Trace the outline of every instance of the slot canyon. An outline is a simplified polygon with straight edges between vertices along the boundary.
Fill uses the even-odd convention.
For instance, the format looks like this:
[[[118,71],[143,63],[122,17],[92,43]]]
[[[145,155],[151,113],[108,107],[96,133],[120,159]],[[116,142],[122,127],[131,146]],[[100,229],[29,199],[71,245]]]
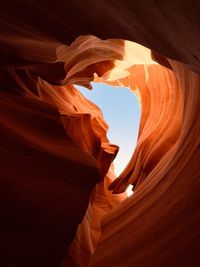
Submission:
[[[200,266],[200,65],[200,3],[196,0],[175,1],[153,0],[146,1],[122,0],[9,0],[0,2],[0,182],[0,266],[5,267],[182,267],[196,267]],[[119,150],[118,144],[111,144],[107,136],[108,126],[99,107],[90,101],[74,85],[84,86],[92,91],[92,82],[115,86],[128,87],[137,97],[140,104],[141,114],[137,144],[130,161],[119,176],[115,176],[113,162]],[[126,189],[133,185],[134,194],[127,198]]]

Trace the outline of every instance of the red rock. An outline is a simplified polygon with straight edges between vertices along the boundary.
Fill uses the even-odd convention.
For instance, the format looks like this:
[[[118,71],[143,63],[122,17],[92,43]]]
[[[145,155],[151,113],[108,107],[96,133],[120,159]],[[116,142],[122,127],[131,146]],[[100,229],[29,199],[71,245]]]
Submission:
[[[199,71],[199,5],[196,1],[180,3],[179,1],[113,1],[72,1],[46,2],[33,0],[27,1],[14,0],[0,3],[0,135],[0,235],[0,266],[26,266],[101,267],[138,267],[199,266],[200,241],[199,184],[199,135],[200,131],[199,112]],[[130,87],[140,100],[142,113],[137,147],[130,162],[122,174],[115,180],[112,163],[119,147],[110,143],[106,136],[107,126],[98,107],[84,98],[72,84],[78,84],[90,87],[91,80],[102,81],[114,85],[125,85]],[[130,183],[134,185],[134,195],[125,201],[126,195],[124,191]]]

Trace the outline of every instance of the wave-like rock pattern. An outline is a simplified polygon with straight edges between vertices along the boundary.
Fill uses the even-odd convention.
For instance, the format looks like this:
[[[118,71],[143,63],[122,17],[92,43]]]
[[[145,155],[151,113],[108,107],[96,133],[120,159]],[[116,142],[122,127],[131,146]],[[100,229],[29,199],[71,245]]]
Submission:
[[[122,266],[122,256],[124,266],[199,266],[199,232],[198,228],[199,222],[199,207],[198,203],[199,179],[200,172],[198,166],[199,156],[199,139],[198,134],[200,125],[198,121],[199,113],[199,75],[189,70],[180,63],[169,60],[173,72],[159,66],[149,66],[145,72],[145,68],[141,66],[135,68],[136,72],[131,74],[128,79],[121,80],[120,83],[129,84],[133,91],[136,85],[140,92],[141,102],[147,104],[142,112],[140,134],[135,152],[127,167],[120,177],[111,184],[109,188],[117,192],[123,190],[129,181],[135,185],[134,195],[123,203],[103,219],[102,228],[103,232],[97,248],[89,266]],[[148,75],[147,81],[139,79],[143,76]],[[161,102],[163,107],[159,110]],[[146,94],[142,95],[144,90]]]
[[[0,266],[59,266],[82,267],[98,267],[115,266],[132,267],[199,266],[200,233],[199,228],[200,217],[199,208],[199,126],[199,76],[199,5],[196,1],[180,3],[176,1],[146,1],[146,3],[119,0],[54,2],[13,0],[0,3],[0,113],[0,153],[0,219],[1,249]],[[110,84],[129,86],[137,96],[141,104],[141,118],[138,143],[132,158],[123,173],[115,180],[112,162],[118,150],[116,145],[110,144],[106,136],[107,126],[98,107],[86,99],[81,94],[72,84],[78,84],[89,87],[92,80],[105,82]],[[130,183],[134,185],[134,195],[124,201],[126,195],[124,191]],[[131,42],[126,39],[145,45],[153,51]]]

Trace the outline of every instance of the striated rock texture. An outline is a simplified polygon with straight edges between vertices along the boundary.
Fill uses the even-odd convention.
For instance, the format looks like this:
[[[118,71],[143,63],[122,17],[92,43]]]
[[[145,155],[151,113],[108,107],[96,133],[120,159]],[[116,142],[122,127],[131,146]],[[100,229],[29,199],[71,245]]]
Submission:
[[[15,0],[0,4],[0,135],[0,236],[0,265],[9,267],[14,266],[111,267],[151,267],[178,267],[199,266],[200,241],[199,162],[200,127],[199,114],[200,109],[199,26],[199,1],[140,1],[105,0],[67,1]],[[141,120],[137,147],[128,165],[119,177],[115,177],[112,162],[118,151],[117,145],[110,144],[106,136],[108,127],[99,108],[83,97],[73,84],[83,85],[91,89],[90,83],[92,80],[113,85],[128,86],[137,96],[141,104]],[[134,195],[127,199],[124,192],[129,184],[134,184]]]
[[[199,111],[199,75],[185,68],[182,64],[169,60],[178,81],[176,81],[174,75],[171,71],[159,66],[151,66],[147,67],[148,82],[136,80],[145,74],[144,68],[140,66],[135,68],[135,73],[129,77],[130,85],[133,90],[136,84],[140,88],[141,102],[145,101],[145,105],[142,116],[138,143],[134,155],[122,175],[110,185],[110,189],[120,193],[130,182],[135,185],[134,195],[127,200],[103,219],[102,226],[103,233],[97,248],[89,266],[199,266],[199,203],[198,199],[199,181],[199,170],[198,166],[199,156],[199,139],[198,134],[200,125],[198,121]],[[146,94],[151,94],[147,102],[143,93],[144,86]],[[127,79],[119,81],[127,84]],[[160,77],[155,79],[155,73]],[[152,103],[157,102],[156,108]],[[159,109],[162,102],[162,110]],[[193,114],[194,118],[189,117]]]
[[[56,108],[46,103],[32,98],[21,96],[15,96],[1,92],[0,96],[1,108],[0,130],[1,134],[0,148],[1,152],[0,185],[1,190],[0,203],[0,208],[1,212],[0,219],[1,247],[0,262],[2,266],[54,266],[58,264],[68,245],[71,241],[76,230],[76,225],[80,223],[87,207],[90,193],[99,176],[96,164],[93,158],[81,150],[71,139],[64,130],[59,118],[59,114]]]

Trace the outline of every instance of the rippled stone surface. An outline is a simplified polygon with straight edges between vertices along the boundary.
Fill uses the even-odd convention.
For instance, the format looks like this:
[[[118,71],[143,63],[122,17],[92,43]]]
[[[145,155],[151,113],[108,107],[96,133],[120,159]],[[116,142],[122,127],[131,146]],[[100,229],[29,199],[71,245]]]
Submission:
[[[199,105],[199,57],[199,4],[175,1],[149,1],[145,3],[129,1],[61,1],[57,2],[25,1],[16,0],[0,4],[0,134],[0,213],[0,245],[1,249],[0,266],[27,266],[100,267],[115,266],[132,267],[199,266],[200,241],[199,162],[200,158],[199,149],[200,138]],[[136,93],[141,104],[141,120],[137,147],[130,162],[120,177],[115,178],[112,162],[118,150],[117,145],[110,144],[106,136],[107,126],[98,107],[86,99],[71,84],[79,84],[90,88],[90,81],[103,82],[114,85],[128,86]],[[124,192],[129,184],[134,184],[134,195],[127,199]]]

